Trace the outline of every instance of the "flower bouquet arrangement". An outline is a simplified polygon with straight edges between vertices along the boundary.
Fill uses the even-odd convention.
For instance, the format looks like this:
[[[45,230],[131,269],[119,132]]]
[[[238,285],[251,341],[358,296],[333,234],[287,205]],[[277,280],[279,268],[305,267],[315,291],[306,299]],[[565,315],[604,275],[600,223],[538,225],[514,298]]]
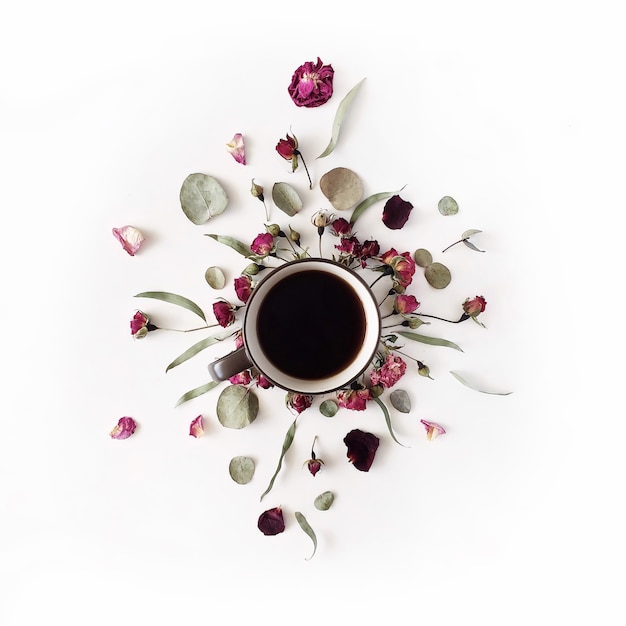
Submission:
[[[419,269],[432,289],[445,289],[452,281],[452,272],[425,249],[405,250],[395,248],[387,236],[408,224],[414,205],[402,197],[403,189],[364,196],[364,184],[357,173],[346,167],[334,167],[319,177],[319,188],[328,204],[326,208],[312,207],[289,182],[274,182],[269,198],[254,178],[250,184],[250,196],[263,205],[265,221],[249,242],[229,233],[203,233],[216,243],[230,248],[241,256],[241,265],[232,285],[233,298],[214,298],[210,316],[190,298],[167,291],[144,291],[135,297],[160,300],[187,309],[202,319],[202,325],[184,332],[212,330],[168,364],[166,372],[218,344],[225,346],[224,355],[250,352],[244,327],[245,314],[264,279],[281,267],[319,259],[342,268],[362,282],[375,301],[377,330],[373,351],[355,376],[320,393],[289,387],[245,355],[227,376],[211,378],[180,396],[177,406],[216,390],[215,417],[224,428],[241,429],[253,424],[259,413],[258,393],[280,393],[293,418],[287,432],[280,432],[282,446],[273,475],[269,478],[261,501],[271,492],[296,435],[298,423],[315,411],[329,419],[342,412],[380,411],[390,439],[401,446],[392,423],[390,407],[403,414],[412,412],[410,395],[401,385],[407,375],[432,380],[429,365],[409,352],[421,344],[461,350],[455,342],[420,331],[432,318],[455,324],[471,322],[482,329],[487,300],[481,295],[468,294],[450,318],[433,314],[411,291],[414,275]],[[341,336],[360,326],[347,298],[319,293],[319,288],[310,288],[305,307],[302,303],[305,293],[284,300],[279,311],[273,311],[275,331],[269,344],[285,351],[286,368],[298,368],[304,361],[292,336],[316,327],[310,350],[317,360],[336,359],[327,349],[335,331],[327,318],[343,319]],[[192,173],[183,181],[179,199],[184,216],[199,227],[223,214],[230,202],[221,182],[209,174]],[[318,59],[296,68],[286,90],[297,107],[311,108],[325,105],[333,96],[334,68]],[[343,439],[347,460],[359,472],[368,472],[374,464],[381,437],[356,427],[350,428]],[[291,131],[276,142],[275,157],[290,162],[292,175],[302,166],[311,191],[315,186],[295,133]],[[321,164],[339,142],[342,124],[364,81],[357,83],[338,103],[328,145],[315,161]],[[263,511],[255,522],[264,535],[278,535],[287,528],[282,506],[274,506]],[[142,308],[133,314],[129,327],[133,338],[139,340],[164,329]],[[145,239],[139,229],[130,225],[113,229],[113,234],[130,256],[138,253]],[[254,459],[238,455],[229,461],[230,476],[238,484],[249,484],[255,472]],[[360,216],[381,207],[382,237],[361,238],[356,225]],[[239,167],[247,165],[245,137],[237,132],[224,146]],[[270,219],[272,205],[287,219],[308,211],[307,232],[297,232],[288,221]],[[206,283],[215,291],[226,288],[225,272],[216,264],[205,270]],[[124,415],[110,433],[113,439],[126,439],[135,433],[136,421]],[[317,436],[304,465],[313,477],[324,470],[324,461],[316,455]],[[437,205],[441,216],[455,215],[460,208],[453,198],[445,195]],[[313,555],[317,547],[317,536],[303,513],[295,512],[296,522],[313,541]],[[421,418],[427,439],[431,440],[446,433],[444,426]],[[312,503],[319,510],[328,510],[333,504],[334,492],[324,490]],[[482,231],[474,229],[465,232],[450,247],[461,243],[474,252],[482,252],[470,239]],[[189,436],[203,436],[205,416],[199,415],[189,424]],[[451,372],[459,382],[484,393],[459,375]],[[303,285],[301,272],[295,278]],[[315,298],[322,303],[315,309]]]

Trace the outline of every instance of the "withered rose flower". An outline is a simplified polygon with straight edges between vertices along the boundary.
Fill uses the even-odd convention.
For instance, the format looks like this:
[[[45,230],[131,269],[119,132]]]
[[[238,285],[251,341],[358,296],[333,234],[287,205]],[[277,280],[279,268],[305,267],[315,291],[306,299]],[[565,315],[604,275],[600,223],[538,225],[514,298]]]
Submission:
[[[340,243],[334,247],[344,255],[357,257],[361,255],[360,254],[361,246],[359,242],[356,237],[353,236],[349,237],[342,237]]]
[[[370,372],[370,380],[373,385],[381,385],[385,388],[389,388],[396,384],[405,373],[406,371],[406,364],[402,358],[389,353],[384,362],[380,367],[375,369]]]
[[[315,443],[317,439],[317,435],[314,439],[311,452],[311,458],[307,461],[305,463],[310,473],[314,476],[318,473],[321,468],[321,465],[324,464],[323,460],[317,458],[314,449]]]
[[[350,237],[352,233],[352,228],[350,223],[344,218],[337,218],[332,222],[331,226],[331,230],[332,234],[342,237]]]
[[[374,460],[377,449],[379,445],[379,438],[372,434],[358,429],[354,429],[347,434],[343,440],[347,447],[347,455],[349,462],[353,464],[357,470],[368,472]]]
[[[274,239],[271,233],[268,232],[257,235],[253,241],[250,247],[252,252],[260,257],[265,257],[269,255],[272,251],[274,247]]]
[[[362,389],[356,389],[344,390],[337,393],[337,402],[339,406],[350,410],[361,411],[366,409],[367,402],[373,399],[371,391],[367,387]]]
[[[360,252],[358,257],[361,263],[362,268],[366,268],[366,260],[379,254],[380,250],[379,243],[375,240],[365,240],[361,246]]]
[[[404,252],[400,254],[392,247],[390,250],[383,254],[380,258],[383,263],[393,272],[394,287],[398,293],[402,293],[411,283],[416,267],[414,260],[409,252]]]
[[[236,133],[233,137],[233,139],[228,143],[226,145],[228,151],[239,164],[246,165],[245,149],[243,137],[242,133]]]
[[[281,157],[286,160],[290,160],[292,163],[292,171],[296,170],[298,166],[298,155],[299,155],[297,138],[286,133],[286,139],[280,139],[276,146],[276,150]]]
[[[228,302],[224,300],[219,300],[213,304],[213,309],[214,315],[219,325],[223,327],[226,327],[232,324],[235,320],[235,308]]]
[[[313,398],[311,395],[296,393],[292,392],[288,392],[285,399],[286,405],[293,411],[299,414],[311,406]]]
[[[333,92],[333,85],[334,71],[331,65],[324,65],[318,56],[316,63],[311,62],[307,62],[297,68],[293,75],[288,91],[293,101],[297,106],[311,108],[321,106],[329,100]]]
[[[274,386],[266,377],[261,374],[257,374],[255,381],[257,386],[263,389],[267,389],[275,387]]]
[[[122,440],[128,438],[135,432],[136,428],[136,423],[134,419],[130,417],[126,416],[119,419],[117,424],[110,433],[110,437],[115,439]]]
[[[280,534],[285,530],[284,520],[281,507],[276,507],[263,512],[258,519],[258,528],[263,534],[268,536]]]
[[[243,275],[234,279],[234,286],[237,297],[244,303],[248,303],[247,302],[252,292],[252,282],[249,276]]]
[[[113,228],[112,232],[115,237],[121,244],[123,248],[130,256],[134,256],[136,252],[140,249],[145,239],[142,233],[137,228],[127,225],[120,228]]]
[[[414,312],[418,308],[420,304],[413,295],[397,295],[395,299],[393,308],[395,312],[402,314],[409,314]]]
[[[234,385],[241,385],[245,386],[249,384],[252,380],[251,374],[249,370],[245,370],[229,378],[229,382]]]
[[[149,317],[141,311],[137,310],[134,315],[130,323],[131,334],[134,339],[141,339],[145,337],[149,331],[157,330],[157,327],[149,322]]]
[[[408,219],[413,206],[410,202],[404,200],[398,195],[393,195],[386,203],[384,207],[382,218],[383,223],[390,229],[400,229],[404,226]]]
[[[475,318],[481,313],[485,311],[487,303],[483,296],[477,296],[470,300],[468,297],[463,304],[463,309],[465,313],[471,317]]]

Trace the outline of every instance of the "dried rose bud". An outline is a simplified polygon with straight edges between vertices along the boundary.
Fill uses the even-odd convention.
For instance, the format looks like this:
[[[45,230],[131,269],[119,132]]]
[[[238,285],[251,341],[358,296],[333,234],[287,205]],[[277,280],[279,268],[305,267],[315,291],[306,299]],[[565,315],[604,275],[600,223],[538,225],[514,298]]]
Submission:
[[[301,237],[300,233],[294,230],[293,230],[291,226],[289,226],[289,239],[297,245],[300,246],[300,237]]]
[[[292,392],[288,392],[285,398],[286,406],[291,410],[299,414],[311,406],[313,398],[311,395],[303,394]]]
[[[259,200],[264,201],[264,188],[260,185],[256,184],[252,178],[252,180],[251,193],[253,197],[259,198]]]
[[[314,439],[311,452],[311,458],[305,462],[310,473],[315,476],[320,469],[322,464],[325,464],[322,460],[317,458],[314,450],[314,446],[317,439],[317,435]]]
[[[137,424],[133,418],[126,416],[119,419],[117,424],[110,433],[110,438],[121,440],[129,438],[135,432]]]
[[[473,318],[475,318],[481,313],[485,311],[487,303],[483,296],[477,296],[470,300],[468,297],[463,304],[463,309],[466,314]]]
[[[252,292],[252,283],[250,277],[246,275],[243,275],[234,279],[234,286],[237,297],[244,303],[248,303],[247,302]]]
[[[420,361],[417,361],[418,369],[418,374],[424,377],[431,378],[430,373],[430,368]]]
[[[281,534],[285,529],[284,520],[281,507],[275,507],[264,512],[259,516],[258,523],[258,528],[263,534],[267,536]]]
[[[250,247],[251,251],[258,256],[263,258],[269,255],[273,251],[274,247],[274,236],[270,232],[260,233],[253,241]]]
[[[252,276],[257,275],[262,267],[255,263],[251,263],[244,269],[242,273],[243,275]]]
[[[325,209],[321,209],[312,216],[311,221],[313,225],[319,228],[324,228],[330,224],[334,219],[334,215],[328,213]]]
[[[146,314],[139,310],[137,310],[134,315],[130,323],[131,334],[134,339],[141,339],[145,337],[149,331],[158,329],[157,327],[149,323],[149,318]]]
[[[279,225],[274,223],[275,224],[266,225],[265,227],[267,232],[273,237],[277,237],[281,233],[281,229]]]
[[[393,308],[394,312],[401,314],[409,314],[414,312],[420,305],[420,304],[413,295],[397,295],[394,304]]]
[[[220,300],[213,304],[213,309],[214,315],[219,325],[225,328],[235,322],[235,314],[236,308],[228,302],[224,300]]]

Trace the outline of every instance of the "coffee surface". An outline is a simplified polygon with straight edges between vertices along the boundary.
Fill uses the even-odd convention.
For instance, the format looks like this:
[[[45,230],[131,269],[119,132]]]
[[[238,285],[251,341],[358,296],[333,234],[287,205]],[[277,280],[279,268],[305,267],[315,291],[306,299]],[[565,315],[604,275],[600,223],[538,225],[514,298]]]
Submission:
[[[363,343],[365,335],[365,314],[358,295],[346,281],[332,274],[317,270],[306,270],[288,276],[272,287],[265,296],[259,310],[257,321],[257,332],[262,350],[274,366],[290,376],[303,379],[316,380],[332,376],[342,371],[354,361]]]

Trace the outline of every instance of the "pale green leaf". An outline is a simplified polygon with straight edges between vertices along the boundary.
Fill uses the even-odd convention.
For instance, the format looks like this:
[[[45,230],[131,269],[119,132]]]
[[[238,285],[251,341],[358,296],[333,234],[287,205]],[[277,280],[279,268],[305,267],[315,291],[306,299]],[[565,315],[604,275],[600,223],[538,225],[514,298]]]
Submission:
[[[282,182],[278,182],[273,185],[272,192],[272,199],[275,205],[289,216],[294,216],[302,209],[303,205],[301,198],[293,187],[287,183]]]
[[[443,216],[456,215],[459,209],[458,203],[451,196],[445,196],[439,200],[438,205],[438,210]]]
[[[317,496],[314,501],[314,506],[319,510],[324,511],[330,509],[334,501],[334,494],[330,491],[325,491]]]
[[[217,402],[216,411],[219,422],[226,428],[239,429],[245,428],[255,420],[258,414],[259,404],[257,396],[249,389],[242,385],[230,385],[222,391]]]
[[[302,529],[311,539],[313,543],[313,553],[305,560],[310,560],[314,555],[316,551],[317,545],[317,538],[315,533],[302,513],[296,511],[295,516],[299,524]]]
[[[228,330],[206,338],[194,344],[167,366],[166,371],[167,372],[175,367],[188,360],[203,350],[222,341],[233,334],[231,330]]]
[[[338,405],[336,401],[331,399],[323,401],[320,405],[319,409],[320,413],[326,417],[333,417],[337,413],[338,409]]]
[[[418,334],[407,331],[394,331],[399,335],[411,340],[423,343],[428,345],[448,347],[463,352],[463,350],[456,344],[447,340]]]
[[[331,154],[335,148],[340,134],[341,127],[348,109],[358,92],[365,79],[364,78],[352,88],[340,103],[336,112],[332,128],[331,138],[326,148],[317,158],[323,158]]]
[[[248,245],[234,238],[228,236],[224,236],[217,234],[205,234],[209,237],[220,243],[230,247],[237,252],[243,256],[247,258],[255,258],[255,256]]]
[[[135,297],[142,297],[155,299],[174,304],[183,307],[199,316],[206,323],[206,318],[203,312],[199,306],[189,299],[183,296],[168,292],[158,291],[151,291],[149,292],[143,292],[135,295]]]
[[[189,174],[183,183],[180,192],[180,201],[182,209],[188,219],[197,225],[205,224],[212,216],[221,214],[226,208],[228,204],[228,197],[223,187],[215,178],[201,173]]]
[[[188,401],[206,393],[221,384],[221,381],[212,381],[189,391],[179,398],[176,404],[178,406]]]
[[[229,464],[229,472],[232,479],[239,484],[246,484],[251,481],[255,471],[255,464],[252,458],[244,456],[237,456],[232,458]]]
[[[279,458],[278,464],[274,474],[271,479],[267,488],[265,492],[261,495],[260,500],[262,501],[265,496],[269,493],[273,486],[275,480],[282,466],[283,459],[286,453],[291,446],[295,435],[296,425],[296,420],[294,420],[287,432],[285,436],[280,457]]]
[[[383,403],[379,397],[375,397],[374,399],[376,403],[380,406],[383,412],[388,429],[391,436],[394,441],[401,446],[406,447],[398,441],[395,435],[392,427],[390,415],[388,410],[384,403]]]
[[[391,192],[382,192],[371,195],[359,203],[353,210],[350,220],[350,224],[354,224],[357,220],[364,212],[368,208],[377,202],[391,197],[401,192],[404,188],[404,185],[400,190]]]
[[[205,279],[211,288],[218,290],[223,289],[226,283],[225,275],[222,269],[218,267],[214,266],[208,268],[205,272]]]
[[[403,413],[409,413],[411,409],[411,403],[410,398],[408,394],[405,390],[398,389],[391,392],[390,397],[390,401],[393,407],[397,410]]]
[[[513,392],[496,392],[484,390],[479,388],[474,384],[469,382],[457,373],[457,372],[451,371],[449,372],[461,383],[467,387],[475,391],[482,393],[493,395],[500,395],[504,396],[509,395]]]

